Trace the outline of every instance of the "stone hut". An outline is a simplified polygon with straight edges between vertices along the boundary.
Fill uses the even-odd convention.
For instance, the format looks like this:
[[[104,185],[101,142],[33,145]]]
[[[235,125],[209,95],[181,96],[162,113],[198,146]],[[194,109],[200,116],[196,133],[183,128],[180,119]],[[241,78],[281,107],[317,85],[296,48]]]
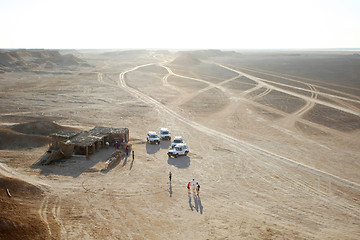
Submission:
[[[51,139],[51,141],[49,144],[49,150],[56,150],[60,148],[60,144],[61,142],[65,142],[68,140],[69,140],[74,137],[79,133],[75,132],[61,132],[59,133],[55,133],[50,135]]]
[[[51,136],[51,140],[49,150],[51,153],[56,151],[61,153],[64,158],[70,158],[73,154],[80,155],[86,155],[87,158],[92,154],[104,147],[106,142],[112,145],[114,142],[118,141],[122,143],[127,144],[129,140],[129,132],[128,128],[115,128],[98,126],[90,130],[81,133],[71,132],[65,132],[53,134]],[[45,162],[50,162],[51,160],[50,158]]]

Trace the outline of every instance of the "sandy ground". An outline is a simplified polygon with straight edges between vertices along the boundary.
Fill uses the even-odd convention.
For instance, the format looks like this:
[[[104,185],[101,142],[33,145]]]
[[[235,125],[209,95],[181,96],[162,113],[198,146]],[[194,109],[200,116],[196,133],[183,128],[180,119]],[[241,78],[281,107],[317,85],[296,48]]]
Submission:
[[[327,81],[336,59],[341,67],[343,57],[320,55],[333,61],[318,63],[320,71],[300,65],[307,60],[301,59],[296,66],[291,54],[287,69],[282,64],[276,65],[276,61],[284,60],[286,56],[268,58],[257,54],[246,56],[232,54],[206,57],[198,53],[177,55],[166,52],[132,51],[116,53],[84,52],[80,57],[88,62],[93,68],[78,68],[69,74],[22,72],[9,72],[0,74],[1,126],[13,142],[0,149],[0,173],[5,177],[22,180],[35,186],[42,192],[35,204],[25,201],[20,193],[12,198],[15,202],[26,204],[35,212],[42,234],[34,233],[33,239],[360,239],[360,98],[359,75],[360,61],[352,56],[345,60],[354,69],[350,76],[344,75],[344,85],[341,79]],[[40,147],[30,144],[39,135],[10,132],[7,127],[20,123],[44,120],[85,130],[97,126],[128,127],[135,152],[135,160],[124,158],[109,170],[104,171],[104,162],[114,149],[100,150],[88,160],[78,156],[46,166],[34,165],[47,149],[46,144]],[[190,155],[174,159],[165,155],[170,142],[162,141],[160,145],[148,145],[145,140],[147,130],[157,130],[167,126],[173,135],[183,136],[190,148]],[[193,179],[201,184],[200,195],[188,194],[186,184]],[[16,147],[20,138],[28,138],[29,146]],[[34,221],[22,212],[14,212],[27,221]],[[13,227],[17,224],[2,224],[2,231],[7,231],[5,226]],[[318,59],[318,54],[307,56],[311,60]],[[168,178],[169,170],[173,177],[171,184]],[[2,206],[9,203],[1,200]]]

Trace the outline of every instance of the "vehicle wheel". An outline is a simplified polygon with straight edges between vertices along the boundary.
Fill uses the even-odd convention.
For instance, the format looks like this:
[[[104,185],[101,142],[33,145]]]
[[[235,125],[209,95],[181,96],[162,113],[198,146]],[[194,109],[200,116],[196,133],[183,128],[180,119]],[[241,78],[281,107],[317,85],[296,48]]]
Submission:
[[[185,153],[185,156],[187,156],[188,152],[187,150]]]
[[[179,157],[178,156],[178,154],[175,154],[175,158]]]

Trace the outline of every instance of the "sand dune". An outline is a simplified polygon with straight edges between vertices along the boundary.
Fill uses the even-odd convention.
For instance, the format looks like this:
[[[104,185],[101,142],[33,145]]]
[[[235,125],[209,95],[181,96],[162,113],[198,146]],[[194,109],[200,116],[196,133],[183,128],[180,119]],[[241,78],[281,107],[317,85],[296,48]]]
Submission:
[[[1,127],[0,130],[0,149],[19,149],[36,148],[41,147],[49,143],[50,138],[43,136],[39,135],[35,135],[23,134],[12,130],[7,128]]]
[[[18,124],[14,125],[10,127],[11,129],[20,133],[29,134],[39,135],[48,136],[54,133],[58,133],[64,131],[76,131],[77,129],[66,127],[61,126],[53,122],[44,120],[42,121],[36,121]]]
[[[33,185],[17,179],[9,178],[0,176],[0,210],[1,214],[0,223],[0,239],[44,239],[49,237],[46,225],[41,219],[40,215],[34,209],[40,208],[40,204],[43,197],[43,191],[37,187]],[[6,191],[8,190],[11,196],[12,197],[7,196]]]

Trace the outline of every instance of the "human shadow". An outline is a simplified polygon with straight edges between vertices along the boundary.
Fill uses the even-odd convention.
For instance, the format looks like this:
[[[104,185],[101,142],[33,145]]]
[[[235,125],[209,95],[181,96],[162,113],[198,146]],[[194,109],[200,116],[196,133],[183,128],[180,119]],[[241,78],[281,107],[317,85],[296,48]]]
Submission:
[[[188,193],[189,202],[189,206],[192,211],[193,211],[193,207],[191,197],[191,195],[192,194]]]
[[[162,141],[161,140],[160,144],[159,144],[161,149],[168,149],[170,147],[171,143],[171,141],[164,141],[166,140]]]
[[[128,156],[125,156],[124,159],[124,163],[123,161],[122,167],[124,167],[127,163]]]
[[[171,198],[173,193],[172,188],[172,184],[170,180],[169,193]]]
[[[99,169],[93,167],[100,162],[105,162],[111,155],[114,151],[114,149],[108,149],[104,148],[93,154],[87,160],[86,156],[79,155],[73,156],[68,159],[62,159],[57,161],[53,161],[53,162],[47,165],[43,165],[39,163],[39,161],[30,166],[30,168],[35,169],[39,169],[41,175],[49,176],[50,175],[55,175],[70,176],[74,178],[78,177],[85,172],[88,173],[93,173],[103,171]],[[115,167],[121,160],[113,164],[111,168]]]
[[[203,214],[203,206],[201,202],[200,195],[198,195],[197,198],[200,211],[201,214]]]
[[[190,165],[190,157],[186,156],[182,156],[175,158],[169,157],[168,160],[168,164],[171,165],[172,165],[178,168],[188,168]]]
[[[197,195],[195,194],[193,194],[194,201],[195,205],[195,209],[198,213],[199,210],[199,207],[197,199]]]
[[[134,158],[133,158],[130,166],[130,170],[132,170],[133,165],[134,161]]]
[[[146,145],[146,152],[149,154],[154,154],[160,150],[160,144],[162,143],[158,144],[151,144],[147,142]]]

